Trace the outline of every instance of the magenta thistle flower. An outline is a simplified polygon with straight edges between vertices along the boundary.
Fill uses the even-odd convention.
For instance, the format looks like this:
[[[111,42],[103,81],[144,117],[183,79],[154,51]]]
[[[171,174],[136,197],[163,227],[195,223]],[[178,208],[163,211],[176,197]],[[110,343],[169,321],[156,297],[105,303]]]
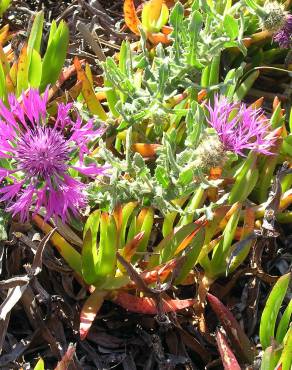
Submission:
[[[287,14],[285,18],[285,22],[282,28],[276,32],[275,32],[273,36],[273,40],[278,43],[281,48],[291,48],[292,46],[292,16],[291,14]]]
[[[18,102],[14,95],[9,95],[9,109],[0,101],[0,145],[0,159],[7,159],[10,164],[9,168],[0,167],[0,181],[6,180],[7,184],[0,189],[0,201],[7,203],[7,210],[14,215],[19,214],[21,221],[28,220],[30,210],[35,214],[43,207],[46,211],[45,219],[47,220],[51,217],[61,217],[64,223],[72,214],[76,215],[86,204],[86,185],[71,176],[68,169],[72,168],[87,176],[104,175],[107,167],[100,167],[95,164],[85,165],[84,160],[85,154],[89,153],[88,146],[89,141],[97,138],[104,132],[104,128],[95,129],[92,119],[83,124],[79,115],[76,122],[72,121],[69,114],[73,104],[59,104],[57,118],[53,125],[47,124],[46,119],[47,114],[46,107],[48,99],[48,88],[42,97],[37,90],[31,89],[27,95],[22,94],[22,103]],[[76,164],[76,154],[79,150],[79,163]]]
[[[218,97],[216,95],[213,108],[210,104],[206,106],[209,112],[209,118],[207,118],[208,123],[215,129],[225,150],[234,152],[242,156],[245,156],[244,150],[252,150],[267,155],[271,155],[272,154],[269,149],[273,146],[276,139],[275,134],[270,131],[270,127],[267,120],[263,119],[261,109],[255,109],[251,107],[247,107],[244,103],[230,103],[224,96]]]

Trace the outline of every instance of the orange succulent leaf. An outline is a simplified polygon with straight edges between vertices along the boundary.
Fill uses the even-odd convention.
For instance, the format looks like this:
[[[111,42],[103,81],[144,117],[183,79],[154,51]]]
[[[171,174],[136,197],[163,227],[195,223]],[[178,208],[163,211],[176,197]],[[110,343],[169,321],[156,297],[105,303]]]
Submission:
[[[0,42],[0,60],[2,64],[3,70],[6,76],[8,74],[10,69],[9,62],[5,53],[1,44]]]
[[[141,277],[145,282],[148,285],[154,283],[158,281],[163,282],[174,269],[177,266],[179,259],[175,258],[163,264],[159,265],[150,270],[141,272]]]
[[[265,30],[257,33],[255,33],[251,36],[251,40],[248,40],[246,47],[247,46],[248,46],[255,43],[261,42],[265,40],[270,39],[272,36],[272,32],[270,31]]]
[[[169,26],[164,26],[161,28],[161,32],[166,35],[168,35],[172,33],[173,31],[173,27]]]
[[[18,64],[17,61],[13,63],[11,68],[9,72],[9,76],[14,86],[16,87],[17,77]]]
[[[138,247],[144,236],[145,232],[143,231],[141,232],[139,232],[133,239],[128,242],[122,250],[121,253],[124,258],[127,262],[130,262],[131,259],[135,253]]]
[[[243,239],[248,235],[254,231],[255,225],[255,213],[253,209],[251,208],[247,208],[245,211],[244,222],[244,226],[243,224],[241,239]]]
[[[140,25],[141,27],[141,23],[137,15],[133,0],[125,0],[124,3],[123,9],[125,22],[128,27],[131,31],[137,35],[141,34],[140,33],[139,28]]]
[[[198,102],[202,102],[207,95],[207,90],[205,89],[201,90],[200,90],[198,94]]]
[[[159,282],[164,282],[169,275],[177,265],[179,261],[180,260],[176,258],[171,260],[164,264],[159,265],[150,270],[146,270],[142,272],[141,272],[140,276],[143,281],[144,281],[146,285],[153,284]],[[135,282],[131,280],[131,282],[129,277],[124,275],[125,276],[120,276],[115,278],[116,280],[120,280],[122,283],[121,288],[124,287],[128,290],[131,289],[137,289],[137,286]],[[126,259],[126,256],[123,257]]]
[[[8,93],[14,93],[15,91],[15,86],[9,74],[7,74],[5,78],[6,80],[6,88]]]
[[[231,207],[224,216],[224,217],[219,224],[219,229],[222,230],[224,229],[227,224],[228,221],[235,212],[241,207],[241,203],[238,202],[234,204]]]
[[[161,11],[164,1],[162,0],[149,0],[144,6],[144,8],[147,3],[149,5],[149,9],[151,12],[151,18],[154,19],[158,19],[160,16]]]
[[[220,178],[222,174],[222,168],[220,167],[212,167],[210,170],[209,178],[212,180],[215,180],[220,179]]]
[[[124,292],[118,292],[112,299],[115,303],[126,309],[131,312],[154,315],[158,314],[157,306],[156,302],[153,298],[143,297],[138,297],[128,293]],[[197,299],[185,299],[181,300],[177,299],[162,299],[162,308],[165,313],[172,312],[176,312],[176,311],[191,307],[197,303]]]
[[[248,337],[243,330],[231,312],[218,298],[211,294],[207,292],[207,299],[209,304],[219,320],[225,331],[237,355],[245,362],[252,363],[255,355],[254,348]]]
[[[264,101],[264,97],[261,97],[259,98],[254,102],[251,104],[251,106],[253,109],[258,109],[262,107]]]
[[[250,208],[246,208],[245,212],[244,213],[244,225],[241,227],[237,227],[235,234],[235,240],[243,240],[250,234],[255,230],[255,213],[254,209]]]
[[[242,40],[244,45],[244,46],[248,48],[249,47],[251,46],[253,42],[252,38],[248,37],[246,37]]]
[[[82,94],[90,112],[93,114],[98,115],[101,120],[106,121],[107,119],[107,115],[99,101],[95,95],[94,91],[90,82],[85,72],[81,67],[81,63],[77,57],[75,57],[74,60],[74,65],[76,69],[77,73],[77,77],[78,81],[82,81]]]
[[[95,94],[97,98],[99,101],[103,101],[106,100],[106,93],[102,91],[101,91],[99,92],[98,92]]]
[[[22,92],[28,88],[28,67],[29,67],[28,63],[27,44],[25,43],[20,52],[20,55],[18,59],[17,79],[16,86],[16,90],[17,96],[20,96]]]
[[[123,209],[121,205],[119,204],[115,209],[113,213],[113,216],[115,220],[117,230],[117,234],[119,238],[123,222],[123,212],[122,214]]]
[[[156,152],[161,146],[160,144],[156,144],[140,143],[136,143],[132,145],[132,149],[134,152],[138,152],[143,158],[152,158],[156,156]]]
[[[156,45],[160,43],[169,45],[172,41],[167,34],[165,34],[160,32],[158,33],[149,33],[148,32],[147,37],[152,44]]]
[[[195,220],[195,222],[198,226],[199,227],[195,230],[183,240],[177,248],[175,252],[175,255],[179,254],[182,250],[183,250],[190,244],[192,240],[198,233],[201,229],[203,227],[207,225],[208,224],[208,220],[202,220],[199,224],[199,222],[197,224]],[[196,220],[198,221],[200,220]]]
[[[4,45],[6,43],[9,33],[9,26],[7,23],[5,26],[0,29],[0,41],[1,45]]]

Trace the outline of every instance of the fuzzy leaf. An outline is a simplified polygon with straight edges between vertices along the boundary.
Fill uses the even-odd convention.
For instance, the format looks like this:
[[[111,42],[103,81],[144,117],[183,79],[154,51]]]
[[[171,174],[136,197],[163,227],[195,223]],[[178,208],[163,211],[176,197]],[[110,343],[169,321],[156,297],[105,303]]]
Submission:
[[[239,28],[237,20],[232,17],[231,15],[227,14],[226,14],[224,18],[223,24],[226,32],[232,41],[233,40],[237,38],[239,34]]]

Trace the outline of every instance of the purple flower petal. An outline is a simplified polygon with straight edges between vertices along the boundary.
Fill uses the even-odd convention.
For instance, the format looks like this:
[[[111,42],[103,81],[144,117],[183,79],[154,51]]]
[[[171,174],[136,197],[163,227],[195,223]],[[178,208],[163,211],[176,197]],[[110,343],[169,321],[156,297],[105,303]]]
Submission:
[[[24,183],[24,181],[20,181],[22,182],[15,182],[14,184],[10,185],[8,185],[4,186],[6,187],[0,188],[0,193],[3,194],[4,194],[0,199],[0,201],[11,201],[20,191]]]
[[[74,124],[71,119],[69,115],[69,113],[72,108],[73,104],[71,103],[67,104],[61,103],[58,106],[58,110],[57,117],[55,125],[56,128],[60,128],[62,130],[67,126]]]
[[[29,212],[31,207],[32,201],[33,196],[35,191],[34,187],[31,185],[21,193],[21,195],[15,200],[14,201],[12,205],[7,208],[7,211],[11,212],[14,217],[17,214],[19,214],[21,222],[25,222],[29,217]]]
[[[108,166],[98,167],[95,165],[89,165],[91,166],[83,167],[73,166],[71,167],[84,175],[90,176],[99,175],[106,175],[106,171],[112,167]]]

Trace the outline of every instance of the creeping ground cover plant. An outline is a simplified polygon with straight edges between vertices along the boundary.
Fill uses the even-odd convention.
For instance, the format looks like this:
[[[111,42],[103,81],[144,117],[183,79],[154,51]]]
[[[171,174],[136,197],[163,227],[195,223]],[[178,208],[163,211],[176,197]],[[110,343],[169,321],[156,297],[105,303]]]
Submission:
[[[0,368],[69,369],[216,369],[291,370],[291,312],[292,137],[291,88],[291,62],[292,18],[290,1],[241,0],[237,1],[192,0],[106,1],[65,3],[62,11],[56,8],[33,11],[29,29],[19,46],[15,45],[19,32],[4,24],[0,33]],[[3,16],[3,22],[20,10],[12,5]]]

